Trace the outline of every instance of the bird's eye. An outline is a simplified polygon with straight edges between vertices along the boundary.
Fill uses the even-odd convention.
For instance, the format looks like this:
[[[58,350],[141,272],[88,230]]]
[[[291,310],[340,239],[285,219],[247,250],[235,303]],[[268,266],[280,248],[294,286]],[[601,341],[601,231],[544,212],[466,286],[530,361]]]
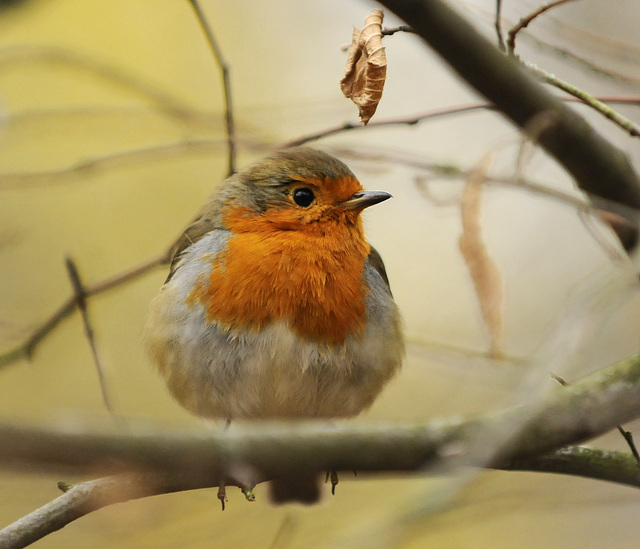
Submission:
[[[294,190],[293,195],[293,199],[296,204],[302,207],[307,207],[315,200],[315,196],[312,190],[304,187]]]

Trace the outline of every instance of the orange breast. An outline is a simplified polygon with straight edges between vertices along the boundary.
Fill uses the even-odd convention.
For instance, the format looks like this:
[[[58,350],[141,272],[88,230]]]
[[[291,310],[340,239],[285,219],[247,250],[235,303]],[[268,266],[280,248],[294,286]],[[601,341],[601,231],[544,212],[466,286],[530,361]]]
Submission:
[[[270,322],[284,320],[301,337],[315,341],[332,344],[342,343],[348,335],[361,333],[366,319],[365,297],[367,289],[363,282],[364,261],[369,252],[359,217],[343,216],[312,224],[305,230],[282,230],[266,217],[247,216],[245,212],[239,210],[226,217],[226,223],[234,232],[228,243],[228,248],[215,259],[211,276],[203,278],[189,296],[188,302],[191,306],[199,303],[205,307],[209,319],[230,327],[260,330]]]

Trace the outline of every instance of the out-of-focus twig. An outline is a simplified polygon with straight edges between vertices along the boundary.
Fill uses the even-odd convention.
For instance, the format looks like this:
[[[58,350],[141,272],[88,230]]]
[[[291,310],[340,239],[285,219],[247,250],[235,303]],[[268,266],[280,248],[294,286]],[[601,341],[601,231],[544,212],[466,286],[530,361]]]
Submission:
[[[411,34],[415,34],[415,31],[410,27],[406,25],[401,25],[394,27],[383,27],[381,32],[383,36],[391,36],[399,32],[407,33]]]
[[[504,52],[506,49],[502,28],[502,19],[501,21],[502,13],[502,0],[496,0],[495,21],[494,25],[496,32],[498,44],[499,49]]]
[[[52,330],[56,328],[59,323],[73,312],[77,304],[77,297],[73,295],[67,298],[60,307],[32,332],[23,343],[0,355],[0,367],[6,366],[21,359],[30,359],[37,347]],[[169,252],[165,252],[159,255],[141,263],[130,269],[86,287],[84,291],[85,298],[101,293],[135,279],[161,265],[168,263],[169,259]]]
[[[74,297],[82,318],[86,336],[89,343],[92,355],[97,372],[103,400],[105,407],[114,419],[118,419],[116,414],[108,388],[105,367],[101,355],[98,350],[94,331],[89,316],[86,296],[87,298],[86,290],[82,283],[76,264],[69,256],[65,261],[66,266],[74,293]]]
[[[119,151],[94,158],[83,159],[74,164],[57,169],[29,172],[0,173],[0,190],[8,188],[23,188],[27,186],[33,187],[45,185],[67,183],[78,177],[86,177],[89,173],[101,170],[115,169],[145,162],[168,158],[169,156],[193,153],[197,154],[214,151],[221,146],[216,140],[206,139],[187,139],[178,141],[134,149]]]
[[[0,72],[9,70],[12,64],[37,63],[49,66],[64,65],[89,73],[114,83],[140,95],[156,106],[159,111],[173,118],[188,122],[192,120],[196,120],[198,116],[194,117],[194,111],[171,96],[161,89],[123,71],[119,68],[89,57],[79,54],[78,52],[58,47],[31,45],[22,45],[0,48]]]
[[[593,96],[551,73],[544,70],[532,63],[526,62],[525,65],[529,70],[551,85],[573,96],[592,108],[613,122],[628,133],[632,137],[640,137],[640,127],[636,124],[608,106],[607,104]]]

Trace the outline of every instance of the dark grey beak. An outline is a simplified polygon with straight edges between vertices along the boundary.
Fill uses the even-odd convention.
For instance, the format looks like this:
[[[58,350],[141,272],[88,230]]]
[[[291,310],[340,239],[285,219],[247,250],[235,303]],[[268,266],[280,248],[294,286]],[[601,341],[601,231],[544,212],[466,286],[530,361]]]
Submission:
[[[341,203],[341,206],[347,209],[362,209],[376,204],[386,200],[392,197],[392,195],[383,191],[370,191],[364,190],[356,193],[349,199]]]

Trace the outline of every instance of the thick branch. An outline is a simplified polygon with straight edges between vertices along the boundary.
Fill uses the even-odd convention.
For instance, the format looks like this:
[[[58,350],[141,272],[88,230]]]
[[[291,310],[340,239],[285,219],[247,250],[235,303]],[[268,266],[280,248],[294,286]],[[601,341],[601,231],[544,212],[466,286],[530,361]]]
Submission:
[[[75,520],[105,506],[150,496],[188,490],[215,487],[219,479],[213,475],[203,476],[196,480],[187,475],[175,473],[131,473],[111,476],[81,483],[70,487],[63,495],[1,530],[0,535],[0,546],[4,549],[20,549],[60,529]],[[568,447],[547,455],[513,461],[504,466],[504,470],[558,473],[609,481],[633,487],[640,487],[640,469],[630,453],[610,452],[582,447]],[[227,480],[227,486],[233,484]]]
[[[505,469],[515,471],[528,471],[566,474],[612,482],[633,487],[640,488],[640,468],[634,456],[630,453],[616,452],[577,446],[571,446],[549,454],[532,458],[524,458],[515,460],[505,465]]]
[[[549,450],[603,433],[617,424],[640,416],[640,359],[638,355],[602,370],[571,386],[558,388],[542,403],[519,406],[482,417],[433,422],[429,424],[350,425],[330,428],[318,423],[296,424],[263,423],[235,428],[227,432],[169,432],[165,430],[121,433],[0,426],[0,463],[11,466],[94,472],[98,471],[139,470],[76,485],[55,500],[0,531],[0,547],[13,549],[25,546],[87,513],[110,504],[162,493],[215,486],[223,475],[229,485],[253,486],[257,482],[301,470],[428,471],[430,467],[486,466],[505,469],[556,472],[586,476],[640,487],[640,473],[633,456],[572,447],[544,456]]]
[[[320,471],[335,470],[384,471],[414,470],[454,463],[449,450],[453,444],[457,447],[455,464],[500,466],[515,459],[537,455],[602,434],[619,424],[640,416],[640,354],[600,371],[570,386],[556,388],[543,403],[532,403],[469,419],[457,418],[424,424],[345,424],[329,428],[322,422],[281,423],[267,422],[237,426],[227,432],[190,432],[161,429],[156,431],[129,429],[126,434],[111,431],[99,432],[77,429],[0,426],[0,463],[10,466],[33,467],[79,472],[143,470],[190,471],[196,479],[203,474],[226,475],[242,464],[243,468],[257,472],[261,478],[271,478],[302,469]]]
[[[575,179],[580,188],[590,193],[634,207],[640,207],[640,183],[626,155],[603,138],[581,117],[567,107],[528,75],[515,60],[504,55],[481,35],[464,19],[441,0],[381,0],[383,4],[400,16],[425,40],[473,87],[490,101],[513,122],[525,132],[545,121],[545,130],[534,135],[541,146],[559,161]]]

